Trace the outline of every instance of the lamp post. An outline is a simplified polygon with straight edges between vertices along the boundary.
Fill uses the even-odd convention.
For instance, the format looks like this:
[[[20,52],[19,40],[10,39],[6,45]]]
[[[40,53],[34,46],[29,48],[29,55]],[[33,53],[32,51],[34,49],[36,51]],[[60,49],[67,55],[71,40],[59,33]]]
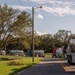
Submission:
[[[32,7],[32,62],[34,62],[34,10],[38,8],[42,8],[42,6],[38,6],[40,7]]]

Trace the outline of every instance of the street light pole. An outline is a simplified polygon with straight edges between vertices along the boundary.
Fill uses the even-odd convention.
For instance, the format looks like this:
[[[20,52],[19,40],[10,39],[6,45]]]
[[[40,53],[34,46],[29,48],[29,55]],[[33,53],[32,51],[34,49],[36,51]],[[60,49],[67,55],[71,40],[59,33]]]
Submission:
[[[41,8],[43,7],[41,6],[39,7],[35,7],[37,8],[32,7],[32,62],[34,62],[34,9]]]

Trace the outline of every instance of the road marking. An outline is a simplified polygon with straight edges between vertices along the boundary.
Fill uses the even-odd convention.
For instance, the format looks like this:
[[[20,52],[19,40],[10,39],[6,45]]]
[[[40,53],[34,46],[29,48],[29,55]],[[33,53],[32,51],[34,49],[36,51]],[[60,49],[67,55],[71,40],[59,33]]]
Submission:
[[[60,63],[66,72],[75,72],[75,66],[74,65],[72,66],[73,65],[69,66],[68,66],[64,63],[60,62]]]
[[[60,63],[66,72],[70,72],[72,70],[67,66],[65,66],[67,65],[61,62]]]
[[[57,59],[54,61],[44,61],[39,63],[42,64],[48,64],[46,63],[52,64],[52,66],[56,63],[60,63],[63,68],[66,72],[75,72],[75,65],[71,65],[67,66],[66,63],[68,64],[67,60],[61,60]],[[53,58],[53,60],[54,60],[54,59]]]

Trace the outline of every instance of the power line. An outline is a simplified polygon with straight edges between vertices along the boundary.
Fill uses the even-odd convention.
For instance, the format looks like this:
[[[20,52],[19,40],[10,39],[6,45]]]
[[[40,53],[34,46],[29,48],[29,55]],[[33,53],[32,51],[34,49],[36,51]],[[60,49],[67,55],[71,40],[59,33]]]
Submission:
[[[21,4],[23,6],[25,6],[23,3],[18,0],[16,1]]]
[[[50,26],[50,30],[51,28],[54,32],[55,30],[49,25],[48,25],[46,21],[42,21],[41,19],[42,23],[45,23],[49,28]]]
[[[48,27],[49,28],[53,30],[51,31],[55,31],[51,26],[50,28],[50,24],[49,26],[46,21],[42,21],[41,19],[42,23],[43,23],[47,25]],[[21,4],[23,6],[25,6],[21,1],[17,0],[17,2]],[[30,12],[32,11],[30,10],[29,10]],[[37,14],[38,14],[38,13],[37,12]]]
[[[18,3],[25,7],[25,6],[21,1],[17,0]],[[31,10],[27,10],[30,12],[31,12]]]
[[[51,30],[55,32],[57,32],[45,21],[43,21],[41,20],[43,24],[46,24],[50,30]],[[47,19],[46,17],[45,19]],[[37,12],[37,14],[38,14],[38,13]]]

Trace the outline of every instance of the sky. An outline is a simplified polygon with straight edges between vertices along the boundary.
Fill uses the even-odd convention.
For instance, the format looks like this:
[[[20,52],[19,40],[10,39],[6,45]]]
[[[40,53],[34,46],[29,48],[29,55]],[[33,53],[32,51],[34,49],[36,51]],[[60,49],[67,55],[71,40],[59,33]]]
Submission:
[[[60,30],[68,30],[72,32],[74,35],[75,33],[75,27],[74,29],[75,25],[75,0],[0,0],[0,4],[3,5],[6,3],[7,5],[15,9],[19,9],[20,11],[24,11],[24,10],[30,13],[31,15],[32,13],[32,7],[34,7],[34,30],[38,32],[40,34],[47,34],[45,33],[51,34],[55,34],[59,31],[58,30],[62,29]],[[42,10],[41,8],[36,8],[40,6],[41,6],[42,6]]]

